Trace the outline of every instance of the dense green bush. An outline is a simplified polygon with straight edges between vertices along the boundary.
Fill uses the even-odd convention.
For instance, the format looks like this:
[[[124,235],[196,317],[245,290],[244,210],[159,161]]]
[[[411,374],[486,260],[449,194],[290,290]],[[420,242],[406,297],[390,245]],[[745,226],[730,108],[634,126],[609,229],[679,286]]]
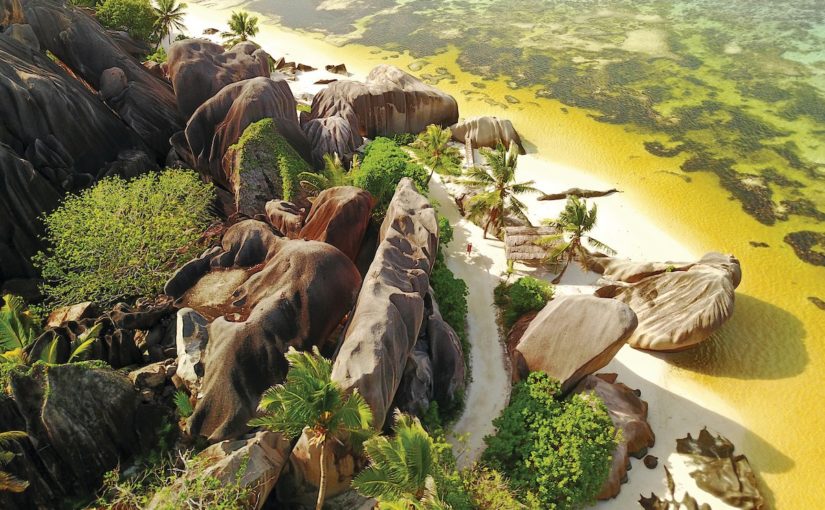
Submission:
[[[116,177],[107,178],[77,195],[69,195],[59,208],[44,218],[48,250],[35,255],[34,261],[46,282],[43,289],[53,305],[64,305],[91,300],[106,304],[119,300],[158,293],[176,268],[202,251],[203,245],[199,240],[212,219],[208,213],[214,194],[211,184],[203,184],[196,173],[178,170],[167,170],[158,174],[148,174],[129,181]]]
[[[155,24],[157,17],[150,0],[105,0],[97,7],[96,17],[103,26],[109,29],[126,31],[134,39],[149,42],[155,31]]]
[[[438,215],[439,245],[439,252],[444,247],[451,243],[454,237],[454,230],[448,219],[442,215]]]
[[[528,276],[517,279],[513,284],[502,283],[496,288],[495,297],[495,303],[501,308],[505,326],[509,328],[523,315],[528,312],[541,310],[554,295],[554,288],[550,283]]]
[[[529,508],[519,500],[517,494],[510,488],[508,479],[500,472],[477,464],[475,467],[462,473],[465,491],[469,494],[474,510],[525,510]]]
[[[395,144],[391,139],[378,137],[366,147],[363,163],[353,172],[353,185],[369,191],[377,201],[374,214],[378,217],[383,217],[399,181],[404,177],[410,177],[422,193],[427,193],[427,187],[428,173],[419,165],[414,163],[409,155]]]
[[[168,57],[166,50],[161,46],[153,53],[146,57],[146,61],[152,61],[161,64],[165,63],[167,61]]]
[[[514,386],[510,404],[494,422],[498,433],[485,438],[487,448],[482,458],[491,467],[510,476],[512,487],[522,493],[531,506],[547,510],[580,508],[594,501],[609,473],[612,453],[616,445],[616,433],[604,404],[594,395],[574,395],[564,400],[560,399],[560,384],[542,372],[532,372],[528,378]]]

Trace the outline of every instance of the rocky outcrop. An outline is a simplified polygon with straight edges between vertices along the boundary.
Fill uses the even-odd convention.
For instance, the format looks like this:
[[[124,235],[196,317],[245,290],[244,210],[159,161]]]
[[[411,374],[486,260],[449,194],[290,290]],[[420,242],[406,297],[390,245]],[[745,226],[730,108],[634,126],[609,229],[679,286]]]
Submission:
[[[508,148],[512,141],[518,146],[520,154],[526,153],[521,140],[510,120],[487,116],[483,116],[463,120],[450,126],[453,139],[466,144],[468,140],[472,148],[489,147],[494,149],[499,142]]]
[[[373,427],[380,430],[390,409],[390,405],[401,381],[408,358],[412,352],[425,316],[425,299],[429,286],[428,276],[436,254],[438,229],[434,208],[416,191],[413,182],[406,178],[399,183],[379,233],[379,246],[373,262],[364,281],[333,366],[332,377],[346,390],[358,389],[374,411]]]
[[[57,326],[49,328],[25,349],[32,359],[40,359],[52,346],[53,341],[57,342],[55,347],[56,363],[66,363],[72,352],[72,345],[76,345],[79,337],[94,327],[98,327],[98,340],[87,350],[86,359],[104,360],[114,369],[142,363],[147,359],[151,361],[158,361],[173,357],[175,353],[174,338],[174,307],[169,299],[159,298],[155,300],[140,299],[134,306],[118,304],[100,316],[89,316],[76,319],[63,321]]]
[[[102,26],[87,13],[60,0],[26,0],[23,4],[26,22],[31,24],[44,50],[49,50],[59,59],[96,90],[100,90],[106,71],[119,67],[126,79],[126,85],[117,95],[111,95],[106,99],[107,103],[153,151],[156,158],[164,157],[169,150],[169,137],[182,128],[183,123],[178,113],[175,98],[169,83],[152,74],[122,48],[106,31]],[[97,140],[97,148],[109,148],[103,137]],[[75,127],[72,131],[76,133],[84,130]]]
[[[10,25],[24,23],[24,17],[20,0],[0,0],[0,29],[4,29]]]
[[[639,326],[627,341],[634,348],[661,351],[676,351],[686,349],[704,341],[724,323],[733,313],[735,290],[741,280],[741,270],[739,262],[734,256],[717,253],[708,253],[695,263],[640,263],[608,257],[597,257],[592,260],[609,284],[597,289],[597,295],[616,299],[629,305],[639,318]]]
[[[178,107],[183,118],[189,119],[200,106],[228,85],[256,77],[269,77],[269,55],[253,42],[242,42],[227,50],[222,46],[204,39],[188,39],[173,43],[168,50],[167,64],[169,77],[174,89]]]
[[[630,454],[639,459],[646,454],[648,448],[655,444],[655,436],[647,421],[648,405],[630,388],[623,384],[616,382],[617,374],[599,374],[586,376],[574,389],[573,393],[595,394],[605,405],[615,428],[620,432],[620,440],[612,456],[611,471],[597,498],[603,500],[615,497],[620,491],[620,486],[626,480]]]
[[[266,224],[255,220],[245,220],[229,228],[224,235],[220,250],[213,251],[183,267],[167,284],[166,291],[206,317],[214,319],[209,326],[209,339],[202,359],[204,371],[200,394],[188,427],[192,434],[205,436],[212,442],[237,437],[247,431],[247,423],[254,414],[263,391],[282,380],[287,368],[284,354],[290,346],[303,351],[325,342],[352,306],[360,283],[360,277],[353,263],[340,251],[325,243],[278,238]]]
[[[345,118],[338,116],[329,117],[309,120],[303,124],[304,131],[312,148],[311,155],[313,165],[318,168],[323,167],[323,156],[337,154],[345,165],[349,164],[358,147],[355,142],[360,138],[353,133],[351,124]]]
[[[182,484],[197,476],[203,476],[215,478],[222,484],[228,484],[249,490],[249,500],[244,508],[259,509],[263,507],[267,500],[269,494],[275,486],[291,449],[290,444],[282,435],[267,431],[262,431],[247,439],[223,441],[204,449],[198,456],[199,463],[205,467],[197,471],[185,473],[164,492],[158,493],[145,509],[150,510],[165,508],[168,503],[163,497],[178,493]]]
[[[196,394],[199,387],[200,381],[204,374],[204,365],[205,351],[209,340],[208,321],[194,310],[190,308],[183,308],[177,312],[176,333],[176,347],[177,361],[175,377],[178,382],[189,390],[191,394]]]
[[[0,507],[6,509],[29,508],[58,508],[67,500],[92,494],[99,488],[103,474],[140,452],[149,450],[156,442],[155,431],[161,424],[162,414],[157,407],[140,404],[132,384],[127,377],[113,370],[94,367],[87,362],[62,365],[38,365],[30,369],[21,366],[8,372],[9,396],[0,394],[0,430],[25,430],[29,437],[19,447],[21,455],[5,468],[30,483],[30,488],[21,494],[0,492]]]
[[[735,454],[735,448],[732,442],[718,434],[715,438],[707,429],[702,429],[695,440],[689,433],[685,438],[677,439],[677,452],[685,458],[685,465],[698,487],[736,508],[747,510],[761,510],[767,508],[767,504],[759,489],[755,473],[744,455]]]
[[[268,222],[283,236],[293,239],[298,237],[303,226],[304,218],[304,211],[293,203],[281,200],[274,200],[266,203],[265,212]]]
[[[192,116],[184,132],[176,135],[173,140],[176,151],[195,168],[215,183],[227,190],[232,190],[233,172],[238,170],[236,155],[227,155],[227,150],[239,141],[243,133],[249,126],[266,118],[277,131],[302,158],[309,159],[309,145],[297,119],[296,103],[286,81],[266,78],[254,78],[228,85],[198,108]],[[261,212],[266,201],[283,195],[270,195],[261,205]]]
[[[310,114],[301,118],[306,127],[311,120],[338,117],[350,123],[352,138],[348,141],[343,139],[344,131],[338,127],[334,137],[314,136],[315,140],[323,140],[325,144],[342,149],[351,146],[358,147],[363,143],[362,137],[390,136],[398,134],[422,132],[429,124],[448,126],[458,122],[458,108],[455,99],[434,87],[428,85],[398,68],[390,65],[380,65],[372,70],[364,83],[346,80],[333,82],[314,97]],[[338,153],[342,159],[350,158],[351,153]],[[330,129],[335,124],[327,124],[325,128]]]
[[[517,369],[523,378],[527,372],[541,370],[561,382],[563,392],[568,392],[584,377],[606,366],[624,344],[637,325],[637,319],[632,309],[619,301],[584,295],[558,297],[547,304],[530,324],[516,347]]]
[[[316,197],[300,231],[299,237],[304,239],[320,241],[333,245],[340,250],[354,262],[359,252],[363,238],[370,220],[373,203],[373,199],[369,193],[359,188],[347,186],[329,188],[323,191]]]

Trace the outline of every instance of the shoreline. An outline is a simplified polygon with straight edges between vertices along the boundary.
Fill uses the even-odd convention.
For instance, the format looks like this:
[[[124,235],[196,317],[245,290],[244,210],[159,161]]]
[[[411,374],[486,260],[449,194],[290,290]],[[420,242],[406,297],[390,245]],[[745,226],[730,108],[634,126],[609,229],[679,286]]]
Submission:
[[[745,429],[738,424],[740,420],[734,409],[713,392],[673,372],[679,372],[663,356],[637,351],[625,345],[612,362],[600,372],[617,372],[619,381],[642,391],[642,398],[649,403],[649,421],[657,437],[656,444],[649,453],[660,458],[660,467],[649,471],[640,460],[632,459],[633,470],[617,498],[597,504],[601,508],[636,508],[640,492],[647,495],[652,491],[661,495],[666,487],[663,467],[675,453],[675,439],[690,433],[695,436],[703,426],[725,436],[740,448],[744,447]],[[619,256],[641,260],[695,260],[702,254],[675,239],[641,211],[626,192],[593,200],[600,206],[599,222],[593,235],[618,251]],[[323,65],[340,63],[344,49],[335,50],[332,55],[323,52],[324,40],[279,27],[257,12],[261,32],[253,39],[275,58],[282,57],[323,69]],[[536,186],[546,193],[558,192],[574,186],[592,189],[619,187],[617,182],[607,182],[582,169],[552,161],[535,151],[519,158],[518,180],[536,180]],[[191,2],[184,22],[191,36],[220,41],[220,37],[201,35],[205,28],[223,29],[231,11],[243,8],[244,2],[228,7]],[[537,224],[542,218],[555,217],[565,201],[539,202],[528,196],[527,202],[530,220]],[[574,283],[558,286],[558,294],[583,293],[592,287],[592,277],[571,266],[566,281]],[[503,248],[490,241],[473,245],[482,255],[491,259],[489,275],[498,279],[499,272],[494,271],[503,259]],[[349,79],[363,80],[373,63],[344,60],[350,73]],[[686,488],[696,497],[702,496],[677,469],[673,474],[677,484],[677,495]],[[294,95],[299,96],[307,82],[290,82]],[[458,265],[467,266],[462,258],[450,257],[450,266],[454,271]],[[517,274],[531,274],[532,269],[517,265]],[[711,503],[714,509],[730,508],[720,503]],[[463,251],[456,238],[454,251]],[[472,335],[473,317],[468,317]],[[479,367],[474,357],[473,368]],[[475,375],[474,381],[483,379]]]

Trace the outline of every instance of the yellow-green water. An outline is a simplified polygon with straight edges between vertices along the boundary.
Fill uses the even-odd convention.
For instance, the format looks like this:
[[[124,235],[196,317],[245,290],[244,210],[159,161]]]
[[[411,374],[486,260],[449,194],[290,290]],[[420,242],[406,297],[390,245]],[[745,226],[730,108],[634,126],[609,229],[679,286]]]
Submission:
[[[668,358],[676,376],[705,387],[734,408],[747,431],[745,441],[736,448],[748,456],[764,482],[775,509],[825,509],[825,486],[821,469],[825,463],[825,312],[807,299],[813,295],[825,299],[825,267],[804,263],[782,239],[789,232],[801,230],[823,231],[821,222],[808,216],[791,215],[778,226],[758,222],[720,183],[720,176],[711,172],[684,172],[680,167],[690,156],[687,152],[671,158],[655,157],[644,148],[644,141],[670,142],[668,136],[628,124],[604,123],[592,118],[596,112],[535,96],[540,87],[513,87],[508,78],[482,79],[479,75],[460,70],[461,49],[452,46],[435,55],[413,57],[399,47],[394,51],[353,43],[334,45],[331,38],[313,33],[298,33],[273,26],[267,27],[285,47],[267,49],[308,55],[327,54],[331,63],[346,62],[349,68],[363,74],[379,63],[390,63],[406,69],[414,62],[427,62],[413,74],[430,77],[439,87],[458,98],[461,116],[494,115],[511,119],[531,150],[540,156],[588,171],[617,184],[655,223],[697,252],[716,250],[735,254],[742,263],[744,277],[737,293],[735,316],[716,334],[700,347]],[[825,203],[822,179],[795,175],[817,205]],[[825,161],[821,145],[799,142],[808,158]],[[766,243],[769,247],[754,247],[751,242]],[[817,126],[802,130],[807,137]],[[369,21],[360,20],[360,30]]]

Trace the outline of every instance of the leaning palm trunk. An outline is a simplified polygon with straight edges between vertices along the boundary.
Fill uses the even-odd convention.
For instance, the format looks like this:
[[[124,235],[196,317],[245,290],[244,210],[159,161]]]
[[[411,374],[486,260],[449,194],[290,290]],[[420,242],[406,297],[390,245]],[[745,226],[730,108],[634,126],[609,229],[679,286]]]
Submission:
[[[327,477],[326,460],[326,441],[322,441],[320,444],[321,451],[320,456],[320,468],[319,491],[316,506],[316,510],[322,510],[326,492]]]

